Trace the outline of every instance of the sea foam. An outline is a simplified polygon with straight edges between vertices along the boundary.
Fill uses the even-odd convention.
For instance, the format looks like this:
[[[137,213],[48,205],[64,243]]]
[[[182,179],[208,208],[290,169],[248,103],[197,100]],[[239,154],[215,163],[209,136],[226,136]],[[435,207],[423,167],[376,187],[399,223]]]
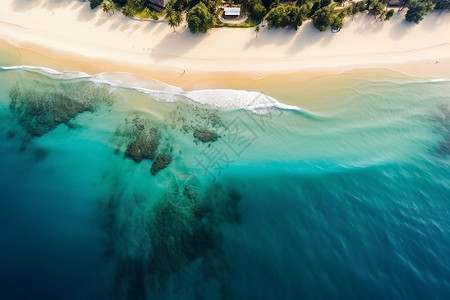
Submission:
[[[35,72],[58,79],[87,79],[97,84],[104,84],[109,86],[136,90],[136,91],[150,95],[152,99],[161,102],[175,102],[184,99],[195,102],[200,104],[228,110],[247,110],[261,114],[266,113],[269,108],[275,109],[299,111],[305,111],[296,106],[285,104],[278,101],[272,97],[263,93],[253,91],[226,89],[207,89],[191,91],[186,91],[179,87],[173,86],[154,79],[129,73],[122,72],[112,73],[101,73],[94,75],[90,75],[83,72],[73,71],[68,71],[60,72],[50,68],[24,65],[20,66],[1,67],[1,70],[22,70],[31,72]]]

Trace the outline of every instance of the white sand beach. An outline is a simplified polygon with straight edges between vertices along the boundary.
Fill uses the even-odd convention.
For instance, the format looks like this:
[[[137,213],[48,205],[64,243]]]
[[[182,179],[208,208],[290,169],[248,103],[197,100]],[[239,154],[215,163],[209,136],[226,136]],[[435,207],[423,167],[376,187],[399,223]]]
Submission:
[[[431,13],[418,25],[406,22],[403,17],[404,12],[396,13],[390,21],[382,22],[363,14],[356,16],[353,20],[347,19],[343,29],[339,33],[320,32],[309,22],[305,22],[297,31],[290,29],[269,29],[265,26],[256,38],[254,28],[216,28],[205,34],[191,34],[185,23],[174,32],[165,21],[139,21],[128,18],[117,12],[111,16],[99,9],[91,10],[88,2],[73,0],[1,0],[0,5],[0,37],[4,50],[16,55],[5,63],[48,66],[59,71],[78,70],[89,73],[110,72],[134,72],[180,86],[184,84],[194,88],[193,82],[206,82],[220,78],[240,80],[236,74],[246,74],[239,77],[258,78],[262,76],[300,72],[341,72],[353,69],[370,68],[392,69],[412,74],[443,76],[449,75],[450,55],[450,13]]]

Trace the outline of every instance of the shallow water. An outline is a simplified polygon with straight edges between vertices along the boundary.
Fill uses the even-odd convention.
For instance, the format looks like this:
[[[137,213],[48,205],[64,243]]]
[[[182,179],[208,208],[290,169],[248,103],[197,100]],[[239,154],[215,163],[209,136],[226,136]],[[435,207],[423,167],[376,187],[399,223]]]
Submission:
[[[218,299],[379,298],[445,298],[450,288],[450,165],[450,82],[359,77],[341,88],[332,102],[316,105],[314,110],[284,105],[264,94],[230,90],[189,92],[157,82],[139,82],[132,74],[105,74],[93,77],[78,73],[49,74],[47,70],[24,68],[4,68],[0,73],[0,252],[0,294],[2,299],[84,299],[88,298],[147,299]],[[168,165],[152,175],[158,156],[171,157]],[[314,94],[300,94],[307,102],[321,96],[319,90]]]

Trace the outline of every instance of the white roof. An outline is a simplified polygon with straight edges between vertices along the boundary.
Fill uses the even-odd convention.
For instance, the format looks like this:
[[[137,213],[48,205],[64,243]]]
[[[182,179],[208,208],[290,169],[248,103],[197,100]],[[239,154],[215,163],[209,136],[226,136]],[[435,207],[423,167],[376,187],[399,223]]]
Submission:
[[[226,7],[224,8],[225,16],[239,16],[240,14],[240,7]]]

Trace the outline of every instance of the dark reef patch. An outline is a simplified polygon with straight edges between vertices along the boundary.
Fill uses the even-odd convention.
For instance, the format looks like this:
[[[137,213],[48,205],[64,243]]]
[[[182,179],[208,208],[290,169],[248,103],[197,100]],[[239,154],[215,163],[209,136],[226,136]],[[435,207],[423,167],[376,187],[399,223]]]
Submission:
[[[9,107],[12,114],[24,130],[30,135],[34,137],[39,137],[53,130],[61,124],[66,124],[69,128],[74,129],[75,125],[69,122],[78,115],[84,112],[93,112],[99,102],[110,104],[111,102],[107,91],[88,82],[68,82],[50,83],[51,79],[42,76],[40,80],[17,82],[11,89],[9,95],[11,101]]]
[[[155,158],[155,154],[158,147],[158,130],[156,127],[152,127],[149,131],[142,130],[138,130],[136,135],[134,139],[127,147],[125,153],[125,157],[132,158],[135,162],[139,162],[143,159],[148,159],[152,160]]]
[[[41,93],[35,91],[23,90],[15,86],[10,92],[11,102],[9,108],[12,113],[16,116],[21,126],[32,136],[41,136],[55,129],[59,124],[67,122],[81,113],[87,111],[92,111],[93,107],[91,103],[85,103],[58,93],[51,92]]]
[[[7,139],[11,139],[15,137],[16,135],[16,131],[12,130],[8,130],[6,134]]]
[[[119,138],[118,146],[115,151],[116,155],[121,152],[121,147],[125,144],[124,158],[130,158],[137,163],[141,162],[143,159],[147,159],[151,160],[155,159],[161,135],[159,127],[151,121],[140,115],[136,115],[130,120],[126,119],[123,127],[116,131],[116,134]]]
[[[217,140],[219,136],[215,131],[203,128],[195,128],[194,131],[193,136],[198,140],[204,143],[211,142],[213,142]]]
[[[33,154],[37,162],[39,162],[44,161],[47,157],[49,153],[48,150],[40,148],[33,151]]]
[[[180,102],[173,111],[172,110],[168,117],[170,121],[170,125],[172,129],[176,129],[185,134],[192,133],[195,139],[194,142],[200,141],[204,143],[216,141],[219,137],[218,132],[226,128],[226,124],[220,116],[219,114],[219,110],[206,107],[196,104]]]
[[[151,173],[152,175],[156,175],[159,171],[165,168],[169,165],[172,160],[172,159],[171,155],[165,154],[160,154],[162,155],[158,155],[152,165],[151,169]]]
[[[222,278],[229,268],[223,247],[224,237],[221,231],[222,226],[226,224],[239,224],[241,217],[239,209],[240,194],[234,190],[214,185],[205,193],[197,194],[195,203],[187,197],[193,197],[180,191],[179,196],[187,199],[193,205],[187,206],[179,206],[165,196],[156,201],[151,201],[148,196],[143,198],[124,191],[124,185],[117,181],[113,194],[100,209],[104,220],[102,224],[108,239],[105,252],[111,264],[113,274],[108,285],[109,294],[115,299],[145,299],[154,298],[163,299],[182,288],[192,289],[192,286],[185,287],[186,281],[211,283],[218,288],[218,294],[225,294],[226,284]],[[141,201],[134,201],[139,197]]]

